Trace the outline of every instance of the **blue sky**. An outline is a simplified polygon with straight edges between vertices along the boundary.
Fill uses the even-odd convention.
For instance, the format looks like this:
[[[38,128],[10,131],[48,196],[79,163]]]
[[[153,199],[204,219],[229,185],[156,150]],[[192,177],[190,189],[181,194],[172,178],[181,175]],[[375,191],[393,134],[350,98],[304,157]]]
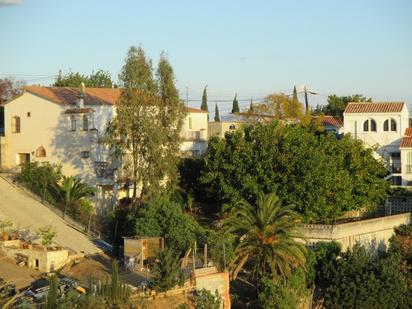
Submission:
[[[155,64],[162,50],[166,51],[174,68],[181,94],[185,99],[187,86],[190,99],[199,99],[204,85],[208,85],[209,98],[217,100],[231,99],[236,91],[240,99],[248,100],[252,97],[257,100],[272,92],[290,92],[293,85],[306,84],[321,95],[310,97],[311,104],[324,103],[328,94],[346,95],[356,93],[362,93],[376,100],[403,100],[412,105],[412,1],[407,0],[385,1],[315,1],[176,1],[111,1],[85,0],[81,1],[23,0],[17,5],[0,5],[0,78],[7,74],[12,74],[31,83],[49,84],[52,80],[37,75],[56,75],[59,70],[87,73],[100,68],[111,72],[116,80],[129,46],[141,44]],[[231,103],[218,104],[223,114],[229,110]],[[249,105],[248,101],[242,101],[241,106]],[[190,102],[193,107],[201,104],[197,102]],[[209,109],[214,109],[210,101]]]

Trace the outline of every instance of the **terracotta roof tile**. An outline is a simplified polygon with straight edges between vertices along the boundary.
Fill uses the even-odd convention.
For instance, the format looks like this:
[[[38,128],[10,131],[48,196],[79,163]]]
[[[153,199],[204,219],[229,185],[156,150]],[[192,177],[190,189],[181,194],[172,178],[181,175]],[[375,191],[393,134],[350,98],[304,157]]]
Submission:
[[[403,135],[408,136],[412,137],[412,127],[408,127],[407,129],[406,127],[405,134]]]
[[[347,106],[344,112],[345,113],[396,113],[401,112],[405,104],[404,102],[382,102],[362,103],[352,102],[347,105]]]
[[[322,119],[322,124],[325,126],[330,126],[341,127],[343,126],[343,122],[338,118],[333,116],[329,116],[325,115],[326,116],[322,116],[321,115]],[[320,116],[314,116],[311,118],[314,120]]]
[[[33,94],[53,102],[60,104],[74,105],[77,103],[78,97],[81,93],[80,88],[64,87],[51,87],[31,86],[27,86],[23,88],[25,91]],[[114,105],[120,96],[121,92],[121,88],[86,88],[85,90],[84,105]],[[187,107],[187,111],[191,113],[207,113],[207,111],[191,107]]]

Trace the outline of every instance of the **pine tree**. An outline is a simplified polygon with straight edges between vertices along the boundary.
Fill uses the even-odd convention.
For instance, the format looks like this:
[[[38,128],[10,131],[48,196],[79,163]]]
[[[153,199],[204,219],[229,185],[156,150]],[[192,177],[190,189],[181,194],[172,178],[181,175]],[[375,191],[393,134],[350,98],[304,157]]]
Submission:
[[[254,112],[253,103],[253,99],[251,99],[250,103],[249,112],[252,112],[250,113]]]
[[[235,94],[235,96],[233,100],[232,111],[232,113],[236,113],[240,112],[239,104],[237,98],[237,94]]]
[[[220,122],[220,119],[219,110],[216,102],[215,108],[215,112],[214,121],[216,122]]]
[[[207,96],[207,84],[204,89],[202,97],[201,110],[203,110],[208,111]]]

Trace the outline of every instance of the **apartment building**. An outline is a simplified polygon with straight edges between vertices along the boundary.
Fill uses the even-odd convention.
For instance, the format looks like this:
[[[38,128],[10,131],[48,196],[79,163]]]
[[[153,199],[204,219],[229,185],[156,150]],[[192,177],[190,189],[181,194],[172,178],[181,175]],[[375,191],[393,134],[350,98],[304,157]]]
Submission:
[[[97,187],[97,203],[103,205],[112,204],[116,196],[116,169],[110,162],[108,150],[103,141],[104,132],[108,123],[116,114],[116,102],[120,94],[121,89],[107,88],[91,88],[83,89],[64,87],[44,87],[31,86],[25,87],[22,94],[1,106],[4,126],[0,131],[0,168],[8,170],[17,170],[20,164],[36,161],[41,162],[46,161],[62,165],[62,172],[66,175],[72,175],[81,179],[91,185]],[[207,112],[193,108],[188,108],[181,135],[183,140],[181,147],[182,155],[200,155],[207,149],[207,131],[208,127]]]

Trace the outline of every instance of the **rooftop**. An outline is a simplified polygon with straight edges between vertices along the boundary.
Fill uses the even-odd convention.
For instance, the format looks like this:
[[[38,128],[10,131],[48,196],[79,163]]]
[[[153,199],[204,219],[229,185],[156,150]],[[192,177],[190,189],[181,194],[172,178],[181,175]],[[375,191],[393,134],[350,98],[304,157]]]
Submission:
[[[397,113],[401,112],[406,103],[403,102],[349,102],[344,112],[345,113]]]
[[[53,87],[31,86],[24,87],[24,91],[58,104],[69,105],[75,105],[78,100],[78,98],[82,93],[80,88],[68,87]],[[114,105],[120,96],[121,92],[121,88],[85,88],[84,103],[86,105]],[[208,113],[205,111],[191,107],[187,107],[187,111],[190,113]]]

